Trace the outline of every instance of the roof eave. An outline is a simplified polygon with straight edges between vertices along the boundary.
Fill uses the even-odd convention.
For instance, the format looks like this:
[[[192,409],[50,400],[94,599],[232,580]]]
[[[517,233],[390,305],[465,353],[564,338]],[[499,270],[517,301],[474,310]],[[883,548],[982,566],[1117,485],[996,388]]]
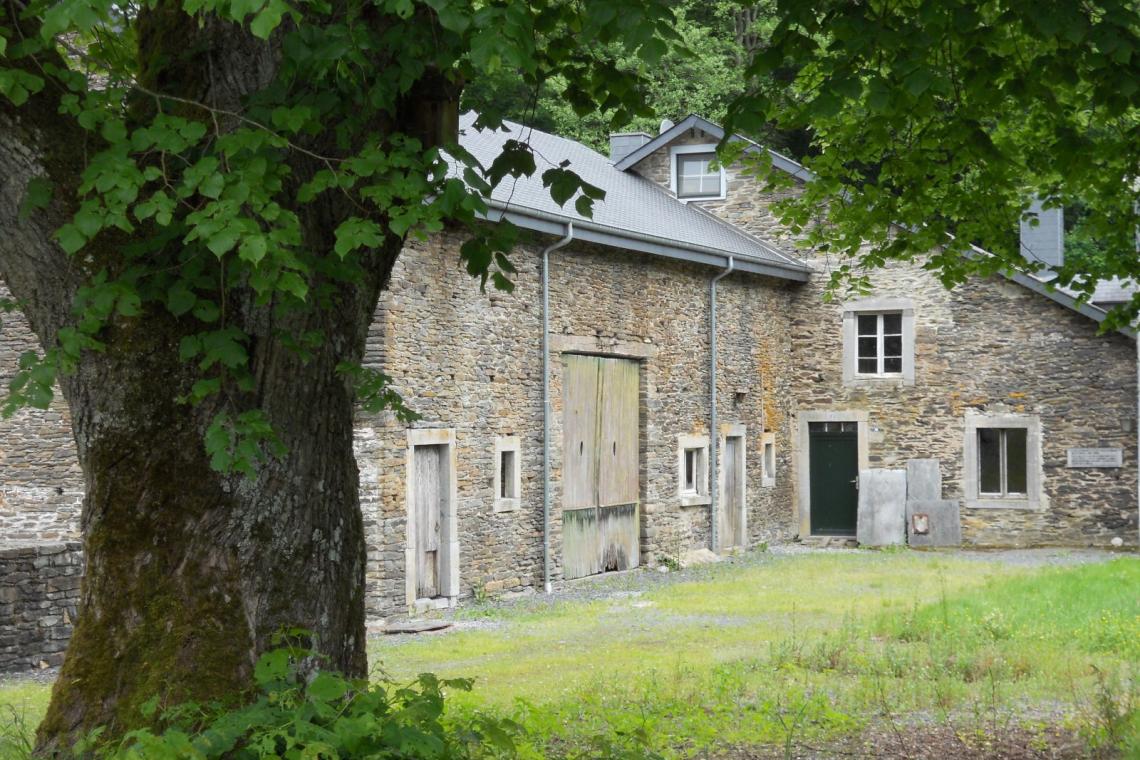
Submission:
[[[500,203],[492,201],[484,218],[495,223],[505,218],[520,227],[547,234],[561,236],[565,234],[567,224],[574,224],[574,240],[587,242],[715,267],[725,267],[731,257],[735,270],[798,282],[807,282],[812,272],[806,265],[802,268],[757,259],[746,255],[695,246],[686,246],[653,239],[646,236],[634,235],[603,227],[587,220],[573,219],[519,206],[506,207]]]
[[[1042,281],[1023,273],[1017,272],[1002,272],[1003,276],[1012,281],[1046,297],[1099,323],[1103,322],[1107,315],[1106,311],[1087,302],[1083,302]],[[1137,338],[1136,330],[1128,327],[1120,327],[1116,331],[1134,340]]]

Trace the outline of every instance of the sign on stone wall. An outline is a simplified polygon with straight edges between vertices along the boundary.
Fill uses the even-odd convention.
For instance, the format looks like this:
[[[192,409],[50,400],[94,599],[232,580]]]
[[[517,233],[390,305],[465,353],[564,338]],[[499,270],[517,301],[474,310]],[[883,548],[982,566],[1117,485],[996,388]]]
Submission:
[[[1069,448],[1067,452],[1067,468],[1121,468],[1123,463],[1123,454],[1121,448]]]

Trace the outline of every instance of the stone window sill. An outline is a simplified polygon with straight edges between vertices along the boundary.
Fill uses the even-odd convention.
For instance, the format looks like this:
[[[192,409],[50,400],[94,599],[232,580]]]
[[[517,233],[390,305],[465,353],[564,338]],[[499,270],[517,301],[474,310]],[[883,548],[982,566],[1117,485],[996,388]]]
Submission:
[[[1042,508],[1040,502],[1026,499],[966,499],[963,503],[964,507],[970,509],[1005,509],[1027,511],[1038,511]]]
[[[761,482],[761,486],[766,488],[771,487],[775,487],[776,483],[776,479],[773,477],[762,477]]]
[[[711,497],[708,495],[693,494],[691,495],[684,495],[680,496],[680,505],[683,507],[698,506],[702,506],[711,504]]]
[[[494,512],[496,513],[511,512],[519,509],[521,500],[520,498],[496,498],[494,501]]]
[[[843,380],[844,387],[865,388],[893,388],[915,386],[914,379],[896,375],[890,376],[858,376]]]

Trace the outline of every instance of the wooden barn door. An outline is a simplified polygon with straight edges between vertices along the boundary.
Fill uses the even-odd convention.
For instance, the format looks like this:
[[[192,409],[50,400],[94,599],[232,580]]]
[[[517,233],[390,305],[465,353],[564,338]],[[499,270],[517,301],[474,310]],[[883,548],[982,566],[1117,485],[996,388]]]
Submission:
[[[636,361],[566,354],[564,389],[563,536],[564,577],[572,578],[638,566],[639,560],[638,497],[639,493],[639,420],[638,405],[639,367]]]

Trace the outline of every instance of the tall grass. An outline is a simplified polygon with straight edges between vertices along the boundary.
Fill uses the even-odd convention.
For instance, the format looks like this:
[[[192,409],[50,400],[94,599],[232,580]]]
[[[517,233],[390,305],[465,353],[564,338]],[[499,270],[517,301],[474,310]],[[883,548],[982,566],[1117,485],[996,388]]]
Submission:
[[[444,634],[373,642],[371,659],[390,676],[407,680],[424,671],[477,678],[476,691],[448,696],[456,717],[485,713],[517,720],[526,731],[522,757],[674,758],[708,756],[754,747],[791,756],[799,747],[848,746],[873,729],[907,735],[913,727],[949,726],[989,738],[1021,730],[1036,737],[1054,729],[1078,736],[1088,754],[1115,749],[1140,758],[1140,560],[1129,558],[1079,567],[1030,569],[945,555],[861,552],[787,557],[756,556],[684,574],[679,582],[638,590],[647,579],[633,576],[596,581],[600,589],[620,592],[591,602],[537,598],[509,607],[475,606],[461,614],[469,628]],[[14,729],[18,744],[46,705],[46,686],[0,687],[0,704],[17,703],[24,716]]]

